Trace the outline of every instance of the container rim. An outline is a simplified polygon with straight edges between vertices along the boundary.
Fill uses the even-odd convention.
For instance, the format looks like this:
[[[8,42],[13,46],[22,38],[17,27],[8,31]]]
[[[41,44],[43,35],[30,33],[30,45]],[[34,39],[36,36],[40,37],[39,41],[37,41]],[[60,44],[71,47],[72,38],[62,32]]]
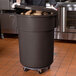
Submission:
[[[17,14],[17,16],[28,17],[38,17],[36,18],[40,17],[38,18],[43,17],[41,18],[46,17],[55,17],[56,15],[57,14],[51,15],[25,15]]]

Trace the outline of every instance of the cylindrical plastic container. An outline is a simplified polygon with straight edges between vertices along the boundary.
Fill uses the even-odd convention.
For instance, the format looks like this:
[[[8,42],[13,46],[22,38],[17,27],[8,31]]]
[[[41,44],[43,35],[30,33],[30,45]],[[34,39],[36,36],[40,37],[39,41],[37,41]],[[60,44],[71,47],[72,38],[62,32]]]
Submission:
[[[41,68],[45,67],[50,66],[50,65],[53,61],[53,54],[54,48],[53,50],[54,46],[54,27],[55,17],[53,16],[30,16],[18,15],[18,25],[19,39],[20,55],[20,60],[23,66],[29,67],[32,68]]]
[[[17,15],[18,30],[19,36],[19,44],[20,60],[21,64],[25,67],[29,69],[42,69],[46,67],[48,67],[52,64],[53,60],[54,46],[54,33],[55,21],[56,15],[54,14],[50,15],[43,16],[45,15],[41,16],[32,16],[28,15],[30,16],[22,15]]]

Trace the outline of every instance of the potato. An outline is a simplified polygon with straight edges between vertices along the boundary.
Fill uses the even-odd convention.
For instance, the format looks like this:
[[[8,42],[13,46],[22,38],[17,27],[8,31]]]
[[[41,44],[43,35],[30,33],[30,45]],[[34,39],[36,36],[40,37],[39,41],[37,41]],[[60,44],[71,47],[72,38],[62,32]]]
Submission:
[[[33,10],[30,10],[26,12],[25,15],[31,15],[32,11]]]

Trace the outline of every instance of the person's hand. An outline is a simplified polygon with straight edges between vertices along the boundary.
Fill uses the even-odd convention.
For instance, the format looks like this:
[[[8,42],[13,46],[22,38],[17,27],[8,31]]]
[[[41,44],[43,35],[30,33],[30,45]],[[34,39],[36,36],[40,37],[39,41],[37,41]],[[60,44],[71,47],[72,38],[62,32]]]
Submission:
[[[15,5],[21,6],[19,5],[21,4],[16,2],[12,4],[11,7],[14,8],[15,8]]]
[[[52,5],[51,5],[48,7],[47,8],[56,10],[57,12],[57,9]]]

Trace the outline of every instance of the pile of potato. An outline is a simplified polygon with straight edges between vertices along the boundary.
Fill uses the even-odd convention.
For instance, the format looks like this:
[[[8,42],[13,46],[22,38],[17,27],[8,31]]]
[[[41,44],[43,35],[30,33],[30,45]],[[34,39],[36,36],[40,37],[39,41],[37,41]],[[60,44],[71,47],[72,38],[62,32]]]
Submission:
[[[29,15],[33,16],[34,15],[39,15],[37,16],[42,15],[51,15],[52,13],[45,12],[39,11],[34,11],[30,10],[24,13],[23,11],[21,14],[22,15]]]

